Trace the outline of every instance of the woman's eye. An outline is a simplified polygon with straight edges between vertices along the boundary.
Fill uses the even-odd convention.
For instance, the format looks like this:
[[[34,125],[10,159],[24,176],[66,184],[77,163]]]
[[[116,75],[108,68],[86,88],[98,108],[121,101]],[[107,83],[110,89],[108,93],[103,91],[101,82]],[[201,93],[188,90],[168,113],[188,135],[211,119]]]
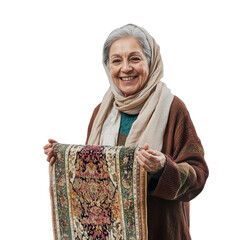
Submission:
[[[134,57],[129,60],[133,61],[137,62],[135,61],[140,61],[140,58],[138,57]]]
[[[117,63],[121,61],[120,59],[116,59],[112,60],[112,63]]]

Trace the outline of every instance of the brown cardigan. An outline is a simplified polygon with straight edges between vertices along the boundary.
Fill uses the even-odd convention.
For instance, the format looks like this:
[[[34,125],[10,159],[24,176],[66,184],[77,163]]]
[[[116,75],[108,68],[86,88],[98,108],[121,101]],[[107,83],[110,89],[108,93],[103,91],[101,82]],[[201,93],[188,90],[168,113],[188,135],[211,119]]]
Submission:
[[[189,231],[189,201],[198,195],[202,190],[208,176],[208,168],[204,159],[204,151],[189,115],[189,113],[184,104],[180,99],[175,96],[170,109],[169,117],[165,132],[162,151],[167,156],[167,162],[163,172],[162,173],[159,178],[152,178],[150,182],[154,186],[152,191],[148,191],[148,204],[147,208],[148,212],[148,226],[149,240],[186,240],[191,239]],[[100,103],[94,111],[89,124],[87,138],[88,140],[92,127],[92,125],[100,107]]]

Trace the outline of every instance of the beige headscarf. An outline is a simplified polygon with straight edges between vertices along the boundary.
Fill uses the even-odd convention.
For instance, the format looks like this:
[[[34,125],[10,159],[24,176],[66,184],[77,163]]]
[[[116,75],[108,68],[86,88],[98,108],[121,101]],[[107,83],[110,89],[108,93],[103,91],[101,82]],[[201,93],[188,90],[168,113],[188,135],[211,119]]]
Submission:
[[[166,86],[163,82],[160,81],[163,75],[163,66],[159,47],[152,36],[144,29],[134,25],[132,25],[142,30],[145,34],[151,48],[152,54],[148,80],[143,89],[135,94],[125,97],[112,81],[111,74],[108,67],[103,63],[110,83],[110,87],[104,97],[98,113],[94,121],[90,136],[87,144],[98,145],[117,145],[117,141],[119,130],[121,117],[120,112],[124,112],[130,114],[139,114],[136,120],[133,124],[126,140],[125,146],[138,146],[142,147],[145,143],[149,144],[151,149],[162,151],[163,138],[168,119],[169,112],[173,98],[171,91]]]

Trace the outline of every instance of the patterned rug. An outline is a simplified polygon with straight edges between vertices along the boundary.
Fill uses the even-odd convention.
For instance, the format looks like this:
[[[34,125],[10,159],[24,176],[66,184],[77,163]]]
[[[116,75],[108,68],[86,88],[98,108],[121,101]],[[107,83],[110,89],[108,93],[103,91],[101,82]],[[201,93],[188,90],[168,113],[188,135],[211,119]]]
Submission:
[[[52,206],[53,226],[54,236],[55,240],[104,239],[127,239],[131,240],[140,239],[147,239],[146,185],[147,174],[139,165],[135,159],[135,155],[140,148],[96,146],[54,144],[54,154],[56,158],[55,164],[50,169],[50,191]]]

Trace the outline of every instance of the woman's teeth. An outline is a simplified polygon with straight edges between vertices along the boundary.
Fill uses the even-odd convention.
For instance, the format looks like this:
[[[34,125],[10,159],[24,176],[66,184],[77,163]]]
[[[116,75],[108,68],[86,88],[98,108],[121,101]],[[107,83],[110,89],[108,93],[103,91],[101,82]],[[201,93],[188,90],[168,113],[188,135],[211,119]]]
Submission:
[[[124,81],[128,81],[133,79],[137,77],[138,76],[135,76],[131,77],[120,77],[120,79]]]

